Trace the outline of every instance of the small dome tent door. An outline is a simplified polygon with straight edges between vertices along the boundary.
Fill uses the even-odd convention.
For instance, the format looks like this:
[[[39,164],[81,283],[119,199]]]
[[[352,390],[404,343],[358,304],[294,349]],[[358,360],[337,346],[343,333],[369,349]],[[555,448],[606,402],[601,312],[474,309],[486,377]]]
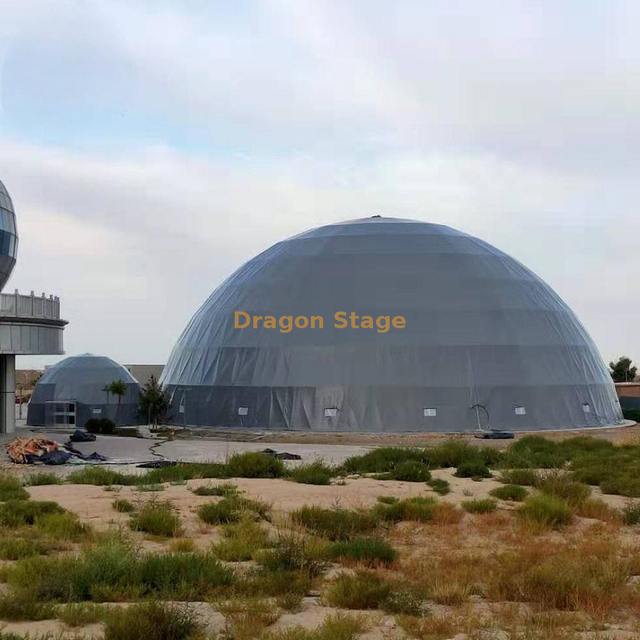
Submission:
[[[54,427],[76,426],[76,403],[73,401],[51,401],[45,403],[45,427]]]

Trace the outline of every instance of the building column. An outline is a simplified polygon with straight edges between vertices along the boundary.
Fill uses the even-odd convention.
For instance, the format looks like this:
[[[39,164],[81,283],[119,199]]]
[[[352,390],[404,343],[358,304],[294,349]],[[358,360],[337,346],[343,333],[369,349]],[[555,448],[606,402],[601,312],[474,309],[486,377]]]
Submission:
[[[15,355],[0,355],[0,433],[14,433],[15,429]]]

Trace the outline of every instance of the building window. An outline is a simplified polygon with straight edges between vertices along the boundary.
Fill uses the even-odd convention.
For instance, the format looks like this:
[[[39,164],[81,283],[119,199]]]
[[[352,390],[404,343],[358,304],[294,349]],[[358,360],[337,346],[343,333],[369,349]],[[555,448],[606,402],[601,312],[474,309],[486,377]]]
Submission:
[[[248,415],[249,409],[248,407],[239,407],[237,412],[239,416],[244,416]]]
[[[523,406],[516,406],[515,409],[515,415],[526,415],[526,408]]]
[[[590,413],[591,411],[590,404],[588,403],[583,403],[582,406],[584,413]]]
[[[336,417],[338,412],[338,408],[325,408],[324,411],[324,417],[327,418]]]
[[[426,417],[436,417],[437,415],[437,409],[435,408],[423,408],[423,416]]]

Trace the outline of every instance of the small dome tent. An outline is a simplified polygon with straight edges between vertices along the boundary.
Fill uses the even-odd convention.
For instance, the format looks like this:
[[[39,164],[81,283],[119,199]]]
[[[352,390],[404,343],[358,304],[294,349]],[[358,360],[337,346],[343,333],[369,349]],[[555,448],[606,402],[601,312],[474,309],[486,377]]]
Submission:
[[[83,427],[89,418],[108,418],[120,425],[136,424],[140,390],[139,383],[124,367],[107,357],[88,354],[68,357],[46,371],[36,385],[28,407],[27,424],[31,426],[72,426]],[[118,380],[125,383],[125,393],[121,398],[107,392],[106,387],[112,382]]]
[[[375,216],[321,227],[281,241],[243,265],[214,291],[180,336],[160,380],[180,411],[179,419],[191,425],[321,431],[420,432],[457,432],[488,428],[527,431],[586,428],[620,424],[623,418],[609,372],[590,336],[567,304],[540,278],[515,259],[482,240],[443,225]],[[392,328],[391,318],[400,318]]]

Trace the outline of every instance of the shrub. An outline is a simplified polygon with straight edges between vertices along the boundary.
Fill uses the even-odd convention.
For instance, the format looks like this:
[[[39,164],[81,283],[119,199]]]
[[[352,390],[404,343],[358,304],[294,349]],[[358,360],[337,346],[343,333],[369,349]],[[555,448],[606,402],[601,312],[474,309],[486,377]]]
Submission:
[[[115,433],[116,427],[115,423],[108,418],[91,418],[85,422],[85,430],[90,433],[108,435]]]
[[[5,560],[14,561],[30,557],[47,554],[50,549],[43,542],[36,540],[25,539],[9,537],[0,538],[0,559]]]
[[[616,550],[601,543],[596,546],[585,544],[563,550],[559,553],[539,557],[536,562],[525,561],[524,566],[521,558],[515,572],[507,577],[498,598],[517,599],[532,603],[545,610],[560,610],[579,611],[603,619],[614,609],[626,606],[633,594],[628,585],[630,566],[628,562],[617,557]]]
[[[373,510],[379,518],[385,521],[398,522],[404,520],[424,522],[443,523],[453,524],[460,519],[460,513],[453,505],[443,502],[438,502],[434,497],[415,497],[388,504],[378,504]]]
[[[179,606],[152,601],[134,605],[107,617],[104,634],[104,640],[147,640],[152,637],[161,640],[189,640],[193,638],[196,632],[200,630],[200,626],[194,614],[185,606]]]
[[[28,486],[33,486],[56,485],[62,484],[62,479],[57,475],[53,473],[49,472],[40,472],[29,475],[26,479],[24,483]]]
[[[457,468],[455,475],[462,478],[489,478],[493,476],[487,466],[483,462],[477,461],[462,462]]]
[[[463,464],[472,462],[477,463],[482,466],[493,466],[499,462],[502,454],[497,449],[486,447],[481,447],[475,446],[458,437],[452,437],[430,449],[427,450],[427,456],[430,467],[434,468],[438,467],[443,468],[458,467]]]
[[[37,621],[55,617],[54,607],[48,603],[41,603],[35,598],[25,592],[11,593],[0,594],[0,618],[4,621]]]
[[[364,618],[359,616],[353,617],[340,612],[326,617],[321,625],[317,629],[312,630],[299,626],[268,633],[264,638],[266,640],[354,640],[366,627]]]
[[[150,484],[170,482],[175,483],[183,482],[192,479],[200,479],[221,478],[225,477],[226,469],[225,465],[220,463],[202,462],[204,463],[180,463],[173,465],[150,470],[146,473],[142,479],[145,482]]]
[[[145,597],[159,597],[176,600],[204,599],[210,597],[220,589],[230,586],[234,580],[234,573],[224,566],[212,554],[200,553],[143,553],[138,549],[120,542],[109,541],[83,550],[79,556],[64,556],[49,558],[34,557],[19,561],[16,566],[8,570],[7,577],[9,584],[19,591],[25,591],[33,598],[40,601],[129,601]]]
[[[398,503],[399,502],[399,498],[392,496],[378,496],[377,498],[377,502],[381,504],[389,505]]]
[[[636,468],[627,468],[622,471],[617,473],[609,469],[610,476],[601,480],[600,487],[603,493],[620,495],[628,497],[640,497],[640,477],[638,473],[640,469]]]
[[[237,496],[225,498],[217,502],[210,502],[200,506],[197,511],[198,515],[203,522],[213,525],[234,523],[240,521],[245,514],[249,514],[254,518],[264,518],[268,512],[268,508],[266,504]]]
[[[140,492],[159,492],[164,491],[164,487],[162,484],[155,483],[151,484],[138,484],[135,489]]]
[[[278,478],[286,475],[286,470],[283,462],[276,457],[261,453],[249,452],[232,454],[227,463],[225,471],[227,477],[242,478]]]
[[[490,495],[501,500],[518,502],[522,502],[527,496],[529,492],[522,486],[514,484],[509,484],[496,488],[490,491]]]
[[[297,570],[274,570],[263,566],[244,574],[235,586],[234,593],[248,597],[280,597],[285,596],[294,600],[298,600],[307,594],[312,584],[312,579],[308,572]]]
[[[319,461],[308,464],[299,466],[290,471],[290,478],[296,482],[305,484],[320,485],[330,485],[334,470]]]
[[[110,611],[102,605],[98,605],[86,603],[74,603],[57,607],[55,616],[67,625],[71,627],[80,627],[100,622],[107,619]]]
[[[213,485],[202,485],[191,490],[195,495],[202,496],[228,497],[237,495],[238,491],[238,486],[228,483]]]
[[[398,465],[407,461],[414,461],[423,464],[428,464],[427,450],[415,448],[395,447],[381,447],[372,450],[363,455],[350,457],[343,463],[343,472],[351,474],[358,473],[358,474],[391,472]]]
[[[571,455],[566,447],[564,449],[557,443],[539,436],[526,436],[513,442],[505,452],[500,465],[505,468],[542,468],[546,469],[561,468],[569,460]]]
[[[431,475],[428,469],[424,464],[417,461],[405,461],[398,464],[391,472],[391,478],[398,481],[417,482],[426,482],[431,479]]]
[[[437,479],[430,479],[427,483],[433,490],[435,492],[440,495],[446,495],[451,492],[450,484],[447,480],[441,479],[435,478]]]
[[[45,514],[38,519],[36,524],[41,531],[52,538],[59,540],[72,541],[77,542],[88,536],[91,532],[91,528],[81,523],[75,513],[65,512],[63,513],[57,513]]]
[[[327,554],[325,542],[311,539],[294,531],[280,533],[272,548],[263,552],[256,558],[262,567],[272,572],[294,572],[299,571],[305,573],[311,578],[315,577],[323,571],[326,565]]]
[[[11,500],[29,500],[29,495],[18,478],[2,475],[0,478],[0,501],[5,502]]]
[[[31,526],[37,523],[46,515],[58,513],[65,513],[65,510],[55,502],[45,501],[10,500],[0,506],[0,524],[10,527],[17,527],[27,525]]]
[[[338,509],[326,509],[315,506],[305,506],[292,513],[293,520],[313,532],[330,540],[347,540],[357,535],[369,532],[376,528],[377,520],[370,511]]]
[[[135,507],[129,500],[125,499],[117,499],[112,502],[112,506],[117,512],[124,513],[130,513],[135,511]]]
[[[479,499],[463,501],[461,504],[462,508],[469,513],[480,514],[490,513],[496,510],[498,504],[496,500],[489,498],[487,499]]]
[[[541,494],[527,497],[518,511],[518,515],[521,521],[528,524],[532,524],[544,528],[552,527],[556,528],[570,523],[573,518],[573,513],[571,508],[567,502],[560,498],[550,495]]]
[[[222,560],[230,562],[246,561],[251,560],[255,552],[270,546],[269,537],[267,533],[263,527],[252,519],[246,517],[236,524],[229,524],[224,526],[221,531],[223,538],[220,542],[212,545],[212,553]]]
[[[165,537],[176,537],[182,535],[181,524],[180,518],[174,511],[170,505],[161,503],[149,502],[142,507],[137,514],[132,517],[130,523],[131,529],[135,531],[141,531],[153,535]]]
[[[560,498],[566,501],[571,507],[576,507],[589,498],[591,491],[590,487],[580,482],[573,481],[568,474],[558,473],[554,473],[544,477],[538,482],[537,487],[542,493]]]
[[[329,549],[329,555],[335,559],[347,559],[362,563],[371,566],[379,564],[389,564],[395,561],[397,557],[397,553],[393,547],[386,541],[378,538],[355,538],[351,540],[332,543]]]
[[[640,523],[640,502],[629,501],[624,505],[622,517],[624,524],[630,526],[635,525]]]
[[[422,600],[418,593],[408,588],[403,588],[395,584],[393,589],[382,604],[384,611],[390,614],[399,615],[421,616],[426,613]]]
[[[276,610],[273,603],[267,600],[248,599],[235,599],[217,603],[218,611],[226,618],[226,624],[224,637],[242,640],[263,637],[264,630],[275,622],[280,616],[280,612]]]
[[[124,474],[105,467],[98,467],[87,466],[82,469],[71,473],[66,480],[73,484],[87,484],[100,486],[121,485],[129,486],[139,484],[141,480],[141,476],[133,474]]]
[[[383,579],[376,573],[369,571],[358,571],[355,575],[341,574],[328,584],[324,591],[323,598],[329,606],[340,608],[361,610],[366,609],[380,609],[391,593],[393,587],[391,583]]]
[[[529,486],[535,486],[539,479],[539,474],[535,470],[527,468],[522,468],[520,469],[512,469],[503,471],[498,478],[499,481],[507,484],[511,484]]]
[[[623,518],[621,512],[610,506],[601,499],[597,499],[589,498],[577,506],[577,514],[581,517],[595,519],[614,524],[619,524],[623,522]]]

